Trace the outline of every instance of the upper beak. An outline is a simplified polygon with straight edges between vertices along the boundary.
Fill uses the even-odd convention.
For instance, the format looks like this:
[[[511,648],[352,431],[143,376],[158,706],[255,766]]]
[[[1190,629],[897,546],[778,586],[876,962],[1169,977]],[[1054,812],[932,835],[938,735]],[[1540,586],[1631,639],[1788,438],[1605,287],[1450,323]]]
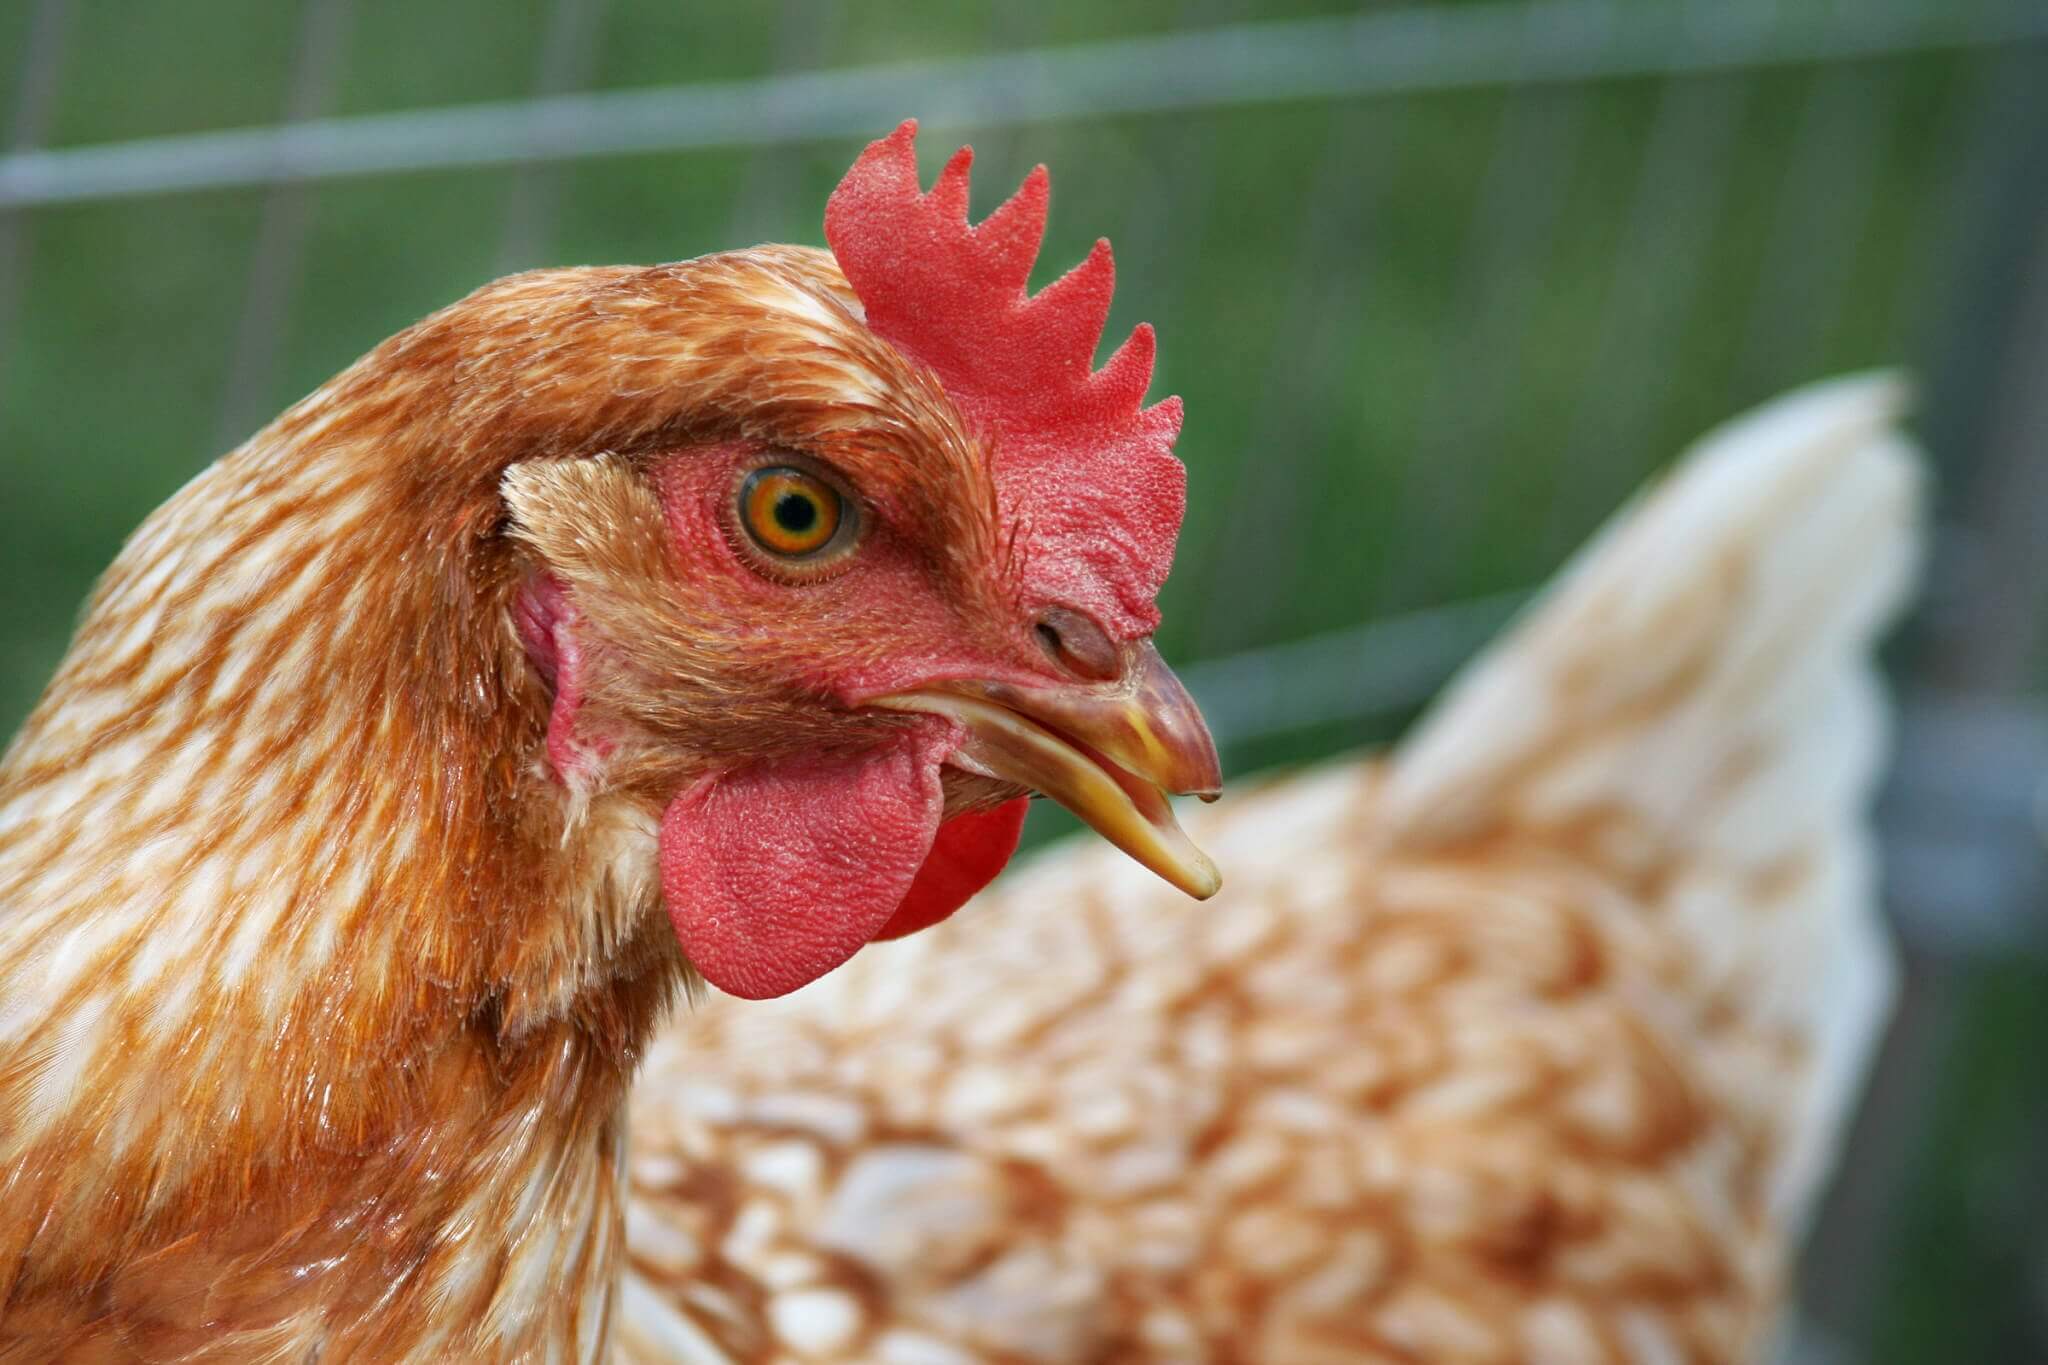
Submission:
[[[1037,687],[969,680],[949,682],[877,699],[874,706],[944,715],[965,725],[970,737],[951,761],[974,772],[1030,787],[1059,802],[1130,856],[1188,894],[1205,900],[1221,887],[1217,869],[1180,828],[1166,799],[1169,794],[1192,794],[1211,801],[1220,793],[1221,775],[1214,743],[1191,697],[1148,639],[1125,645],[1123,671],[1113,683]]]

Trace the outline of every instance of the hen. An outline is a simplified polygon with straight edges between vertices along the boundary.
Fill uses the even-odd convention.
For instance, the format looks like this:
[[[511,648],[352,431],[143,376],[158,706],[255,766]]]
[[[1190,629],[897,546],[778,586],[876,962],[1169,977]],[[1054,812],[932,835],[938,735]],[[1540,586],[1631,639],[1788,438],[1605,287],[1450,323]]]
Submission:
[[[1761,1360],[1786,1261],[1889,999],[1890,959],[1876,915],[1865,811],[1885,727],[1869,646],[1911,576],[1918,480],[1890,380],[1852,378],[1791,396],[1722,430],[1609,528],[1387,761],[1348,761],[1232,795],[1189,825],[1228,871],[1231,886],[1198,913],[1170,903],[1113,860],[1085,847],[1048,852],[963,916],[766,1007],[711,1000],[658,1040],[635,1097],[622,1343],[632,1360],[1127,1363],[1654,1365]]]
[[[389,341],[196,480],[140,528],[95,593],[70,654],[0,770],[0,1360],[594,1359],[951,1361],[1732,1360],[1751,1343],[1885,986],[1858,821],[1877,739],[1866,643],[1907,570],[1912,482],[1881,383],[1824,389],[1740,428],[1616,532],[1394,762],[1281,783],[1203,816],[1237,888],[1213,910],[1165,912],[1115,861],[1061,854],[967,917],[885,948],[862,947],[943,921],[1008,860],[1027,789],[1055,796],[1181,891],[1214,892],[1216,871],[1177,827],[1165,791],[1214,794],[1215,756],[1192,705],[1148,643],[1181,509],[1177,403],[1141,408],[1154,343],[1145,328],[1091,372],[1111,286],[1106,249],[1036,297],[1023,292],[1046,212],[1042,173],[982,225],[967,226],[964,154],[921,194],[909,125],[865,152],[826,213],[831,253],[772,247],[650,269],[549,272],[498,282]],[[705,999],[643,1055],[693,969],[733,996],[782,995],[851,962],[782,1004]]]
[[[1182,511],[1178,400],[1142,407],[1154,354],[1146,327],[1094,370],[1114,273],[1106,247],[1035,297],[1024,292],[1047,212],[1042,170],[987,222],[969,227],[965,152],[922,194],[910,124],[867,150],[830,200],[825,251],[775,246],[654,268],[537,272],[494,284],[389,340],[195,480],[139,528],[96,589],[68,656],[0,768],[0,1359],[591,1360],[606,1350],[622,1243],[625,1091],[647,1038],[692,972],[739,996],[785,993],[881,938],[943,919],[1008,860],[1028,790],[1052,794],[1187,892],[1213,893],[1217,873],[1178,829],[1165,792],[1215,793],[1217,760],[1199,716],[1148,640]]]

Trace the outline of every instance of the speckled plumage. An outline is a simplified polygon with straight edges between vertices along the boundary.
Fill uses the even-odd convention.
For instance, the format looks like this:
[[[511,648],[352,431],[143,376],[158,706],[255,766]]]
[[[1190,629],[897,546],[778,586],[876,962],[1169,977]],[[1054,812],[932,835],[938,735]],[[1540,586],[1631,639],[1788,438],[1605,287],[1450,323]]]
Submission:
[[[1792,1245],[1888,998],[1889,959],[1875,915],[1865,810],[1884,730],[1869,648],[1911,574],[1917,481],[1888,381],[1851,380],[1802,393],[1728,428],[1609,530],[1389,761],[1354,761],[1240,790],[1189,822],[1229,877],[1215,902],[1190,908],[1101,846],[1055,849],[938,930],[868,951],[843,971],[777,1003],[706,1000],[658,1039],[633,1095],[623,1357],[694,1362],[1195,1362],[1280,1365],[1737,1362],[1762,1351]]]

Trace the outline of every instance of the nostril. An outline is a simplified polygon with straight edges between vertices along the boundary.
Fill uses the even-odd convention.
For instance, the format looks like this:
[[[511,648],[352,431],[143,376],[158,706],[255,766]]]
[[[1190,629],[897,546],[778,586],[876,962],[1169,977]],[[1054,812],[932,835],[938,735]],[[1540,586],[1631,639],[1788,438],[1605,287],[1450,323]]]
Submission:
[[[1053,607],[1041,612],[1033,628],[1043,649],[1052,660],[1069,671],[1088,681],[1110,681],[1122,674],[1122,655],[1099,625],[1087,616],[1064,607]]]
[[[1042,620],[1035,627],[1035,631],[1042,646],[1050,657],[1057,661],[1062,659],[1063,643],[1059,632],[1056,627]]]

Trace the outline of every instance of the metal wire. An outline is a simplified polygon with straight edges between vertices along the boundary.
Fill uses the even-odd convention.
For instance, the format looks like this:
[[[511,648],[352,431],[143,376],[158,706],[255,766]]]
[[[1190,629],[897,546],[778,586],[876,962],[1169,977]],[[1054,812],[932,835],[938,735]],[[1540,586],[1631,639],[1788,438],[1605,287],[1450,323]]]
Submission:
[[[1512,592],[1440,606],[1195,664],[1182,671],[1184,681],[1198,700],[1216,738],[1226,749],[1317,727],[1403,713],[1435,693],[1457,668],[1498,632],[1530,594]]]
[[[733,198],[726,240],[739,243],[773,239],[787,219],[797,188],[795,169],[788,158],[774,155],[765,147],[757,147],[747,160]],[[783,0],[776,28],[773,63],[778,74],[818,67],[836,42],[848,16],[844,6],[819,6],[807,0]]]
[[[917,90],[928,122],[947,127],[1008,125],[1098,116],[1496,86],[1738,71],[2048,38],[2048,6],[2026,3],[1983,8],[1861,6],[1781,23],[1749,6],[1726,8],[1717,22],[1677,34],[1658,7],[1625,7],[1622,21],[1602,29],[1583,20],[1605,0],[1554,0],[1535,6],[1497,1],[1449,8],[1415,7],[1342,18],[1271,22],[941,61],[786,74],[756,80],[552,97],[11,154],[0,158],[0,208],[260,184],[657,151],[843,138],[897,118],[906,90]],[[1532,46],[1524,40],[1530,24],[1597,35],[1583,42]]]
[[[20,57],[21,76],[6,145],[10,156],[27,154],[44,142],[60,87],[71,17],[71,0],[39,0]],[[4,378],[15,333],[13,322],[25,277],[30,248],[22,215],[0,203],[0,378]]]
[[[1599,326],[1582,383],[1583,397],[1563,447],[1573,454],[1559,465],[1556,485],[1544,521],[1546,546],[1559,555],[1578,541],[1605,512],[1616,489],[1628,486],[1644,461],[1646,435],[1666,389],[1670,347],[1681,337],[1696,301],[1698,274],[1683,267],[1700,256],[1727,190],[1738,133],[1751,96],[1748,82],[1675,82],[1662,89],[1644,148]],[[1728,15],[1707,3],[1687,5],[1689,40],[1710,44]]]
[[[1286,591],[1298,572],[1300,537],[1290,532],[1310,494],[1309,455],[1323,436],[1312,424],[1319,394],[1330,392],[1351,349],[1345,342],[1366,311],[1373,222],[1399,141],[1397,131],[1374,137],[1366,129],[1378,111],[1363,107],[1342,112],[1328,133],[1321,164],[1300,208],[1300,229],[1286,299],[1268,357],[1255,426],[1246,439],[1253,456],[1238,463],[1238,478],[1226,495],[1231,517],[1216,525],[1216,539],[1229,538],[1227,552],[1207,544],[1196,558],[1210,569],[1195,648],[1203,655],[1246,645],[1245,631],[1259,623],[1261,604]],[[1361,166],[1361,147],[1374,164]]]
[[[555,0],[542,44],[535,84],[536,94],[544,99],[588,89],[595,74],[610,0]],[[537,163],[521,166],[508,192],[499,252],[499,269],[507,273],[541,264],[554,234],[561,190],[559,170],[552,166]]]
[[[1484,451],[1516,378],[1513,369],[1549,253],[1554,247],[1582,138],[1588,93],[1545,86],[1524,90],[1504,108],[1466,230],[1460,288],[1444,357],[1436,364],[1392,498],[1403,511],[1382,546],[1373,610],[1379,615],[1425,601],[1424,588],[1442,557],[1434,550],[1459,531],[1454,512],[1473,515],[1471,501],[1457,497],[1457,487],[1473,477],[1467,452]],[[1615,18],[1613,7],[1584,15],[1585,22],[1605,26]],[[1531,34],[1533,40],[1556,41],[1556,36]]]
[[[1749,311],[1738,392],[1765,392],[1796,379],[1796,366],[1817,352],[1840,313],[1868,220],[1874,181],[1881,170],[1883,145],[1895,126],[1894,111],[1885,106],[1883,85],[1868,68],[1842,67],[1815,72],[1791,140],[1765,261]]]
[[[270,415],[271,396],[300,281],[312,206],[306,184],[279,181],[266,192],[216,432],[215,449],[230,449]],[[288,87],[284,115],[287,126],[313,118],[331,108],[343,67],[354,0],[304,0],[297,56]]]

